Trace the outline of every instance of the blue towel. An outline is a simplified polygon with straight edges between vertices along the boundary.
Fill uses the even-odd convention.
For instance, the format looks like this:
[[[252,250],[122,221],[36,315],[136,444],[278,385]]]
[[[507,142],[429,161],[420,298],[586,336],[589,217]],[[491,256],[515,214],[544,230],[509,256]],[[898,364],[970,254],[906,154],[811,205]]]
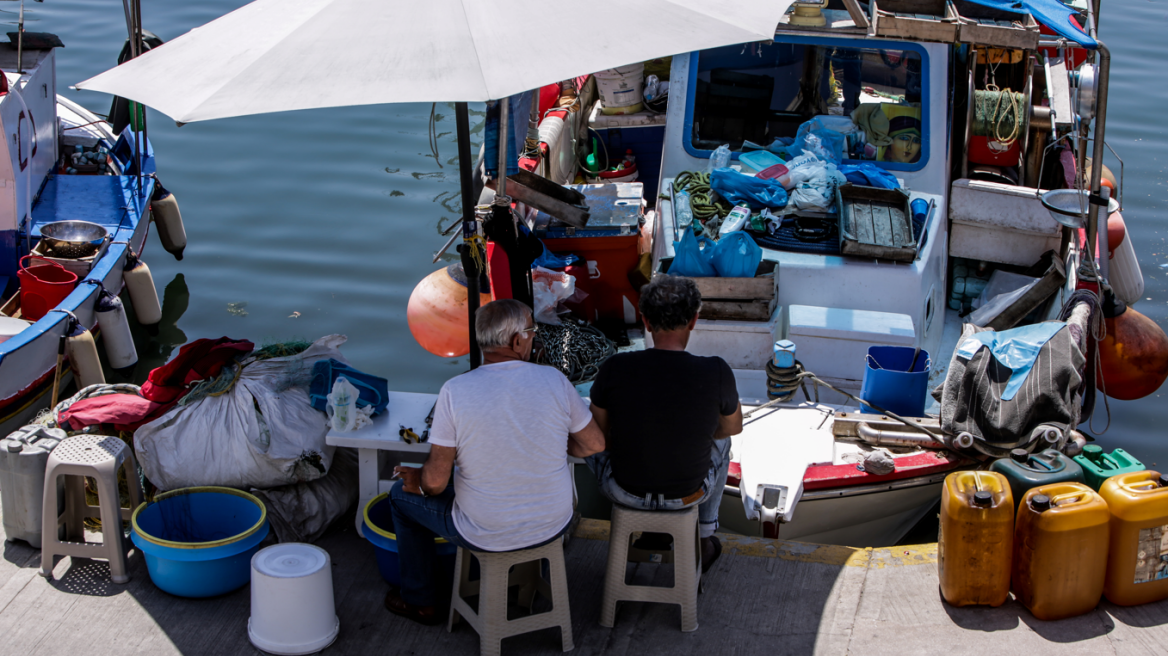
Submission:
[[[1060,35],[1090,49],[1097,49],[1097,42],[1082,30],[1070,22],[1070,16],[1079,12],[1057,0],[969,0],[973,3],[1011,13],[1027,13],[1031,15],[1039,22],[1053,30]]]
[[[957,354],[966,360],[970,359],[983,347],[988,347],[996,360],[1012,372],[1001,397],[1002,401],[1010,401],[1025,382],[1028,375],[1042,347],[1060,330],[1066,327],[1066,323],[1055,321],[1048,321],[1003,331],[988,331],[976,333],[963,341],[957,349]]]

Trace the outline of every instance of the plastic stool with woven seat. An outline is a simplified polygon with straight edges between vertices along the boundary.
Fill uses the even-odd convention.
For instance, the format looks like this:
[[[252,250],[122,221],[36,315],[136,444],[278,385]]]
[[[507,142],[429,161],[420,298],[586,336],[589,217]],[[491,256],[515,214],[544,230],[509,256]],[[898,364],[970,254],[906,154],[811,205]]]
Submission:
[[[611,629],[615,624],[616,608],[619,601],[634,601],[676,604],[681,607],[681,630],[687,632],[697,630],[697,596],[701,579],[700,542],[697,506],[678,511],[641,511],[613,504],[610,537],[600,624]],[[637,532],[670,534],[673,538],[674,583],[672,587],[634,585],[626,583],[626,567],[630,559],[630,537]]]
[[[96,435],[78,435],[62,441],[50,455],[47,463],[43,496],[42,545],[41,575],[51,579],[55,556],[66,556],[108,559],[112,582],[119,584],[128,582],[129,578],[126,572],[126,554],[128,543],[124,536],[122,522],[130,520],[132,510],[120,508],[117,476],[119,468],[124,470],[129,489],[130,507],[135,508],[141,504],[143,495],[133,454],[125,443],[116,437]],[[102,543],[85,542],[83,522],[86,517],[99,517],[102,525]],[[92,477],[96,482],[99,507],[89,506],[86,501],[82,477]],[[65,512],[58,516],[57,480],[58,476],[65,476]],[[63,524],[66,539],[58,540],[58,531]]]
[[[484,656],[498,656],[503,638],[552,627],[560,627],[563,652],[574,649],[562,540],[557,539],[543,546],[507,552],[481,552],[458,548],[455,569],[456,580],[452,594],[447,629],[451,631],[460,618],[465,618],[480,636],[480,653]],[[507,619],[508,590],[511,585],[521,585],[520,602],[530,609],[537,591],[551,601],[553,606],[551,611],[510,620]],[[480,580],[469,581],[472,554],[479,561]],[[543,558],[549,562],[550,583],[542,577],[540,562]],[[472,610],[465,599],[478,594],[478,612]]]

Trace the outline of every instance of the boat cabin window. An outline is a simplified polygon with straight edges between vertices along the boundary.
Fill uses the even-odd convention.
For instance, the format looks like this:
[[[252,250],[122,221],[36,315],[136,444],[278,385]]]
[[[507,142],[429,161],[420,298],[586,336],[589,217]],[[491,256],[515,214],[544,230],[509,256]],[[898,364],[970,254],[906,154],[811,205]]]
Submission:
[[[789,157],[801,155],[796,139],[807,132],[821,136],[824,128],[834,132],[828,140],[844,161],[874,161],[891,170],[916,170],[923,167],[928,155],[925,115],[925,52],[914,44],[888,43],[859,48],[855,42],[815,43],[808,41],[746,44],[700,51],[691,60],[691,85],[687,113],[693,124],[684,146],[693,156],[706,157],[721,144],[729,144],[734,153],[765,148]]]

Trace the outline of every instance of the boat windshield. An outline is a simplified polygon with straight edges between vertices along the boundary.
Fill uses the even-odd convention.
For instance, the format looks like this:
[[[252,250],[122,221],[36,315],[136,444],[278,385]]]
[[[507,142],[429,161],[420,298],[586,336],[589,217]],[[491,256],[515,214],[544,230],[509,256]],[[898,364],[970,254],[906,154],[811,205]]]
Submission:
[[[691,85],[687,110],[692,121],[692,132],[686,135],[686,148],[693,156],[705,156],[722,144],[728,144],[735,153],[764,148],[796,157],[807,140],[796,140],[805,133],[824,137],[842,160],[875,161],[889,169],[916,170],[924,166],[928,156],[923,85],[927,77],[924,69],[925,51],[912,44],[886,43],[857,46],[856,42],[816,43],[808,41],[746,44],[700,51],[691,61]]]

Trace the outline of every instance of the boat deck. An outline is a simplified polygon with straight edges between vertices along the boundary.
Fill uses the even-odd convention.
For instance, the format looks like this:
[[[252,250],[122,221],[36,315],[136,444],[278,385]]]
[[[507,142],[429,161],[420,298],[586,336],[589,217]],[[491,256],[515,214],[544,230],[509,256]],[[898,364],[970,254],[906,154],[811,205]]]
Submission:
[[[576,654],[874,654],[1162,654],[1168,641],[1168,601],[1125,609],[1103,602],[1093,613],[1060,622],[1039,622],[1015,601],[998,608],[952,608],[938,597],[935,545],[866,550],[731,536],[724,537],[726,551],[707,578],[699,603],[699,630],[681,634],[677,607],[629,602],[619,607],[615,629],[598,626],[607,548],[607,522],[584,520],[566,549]],[[211,600],[188,600],[170,596],[153,587],[140,554],[130,556],[131,583],[120,586],[108,583],[108,566],[101,561],[61,559],[53,583],[36,575],[41,555],[22,542],[5,542],[0,569],[0,629],[5,653],[28,655],[84,653],[93,655],[162,654],[212,655],[257,654],[246,638],[250,598],[248,588]],[[387,587],[378,574],[371,545],[356,536],[352,521],[341,521],[318,544],[331,553],[341,634],[326,654],[475,654],[479,637],[463,623],[452,634],[439,627],[424,627],[386,613],[381,603]],[[559,630],[546,630],[504,640],[505,655],[560,653]],[[662,565],[639,565],[636,580],[670,579]]]

